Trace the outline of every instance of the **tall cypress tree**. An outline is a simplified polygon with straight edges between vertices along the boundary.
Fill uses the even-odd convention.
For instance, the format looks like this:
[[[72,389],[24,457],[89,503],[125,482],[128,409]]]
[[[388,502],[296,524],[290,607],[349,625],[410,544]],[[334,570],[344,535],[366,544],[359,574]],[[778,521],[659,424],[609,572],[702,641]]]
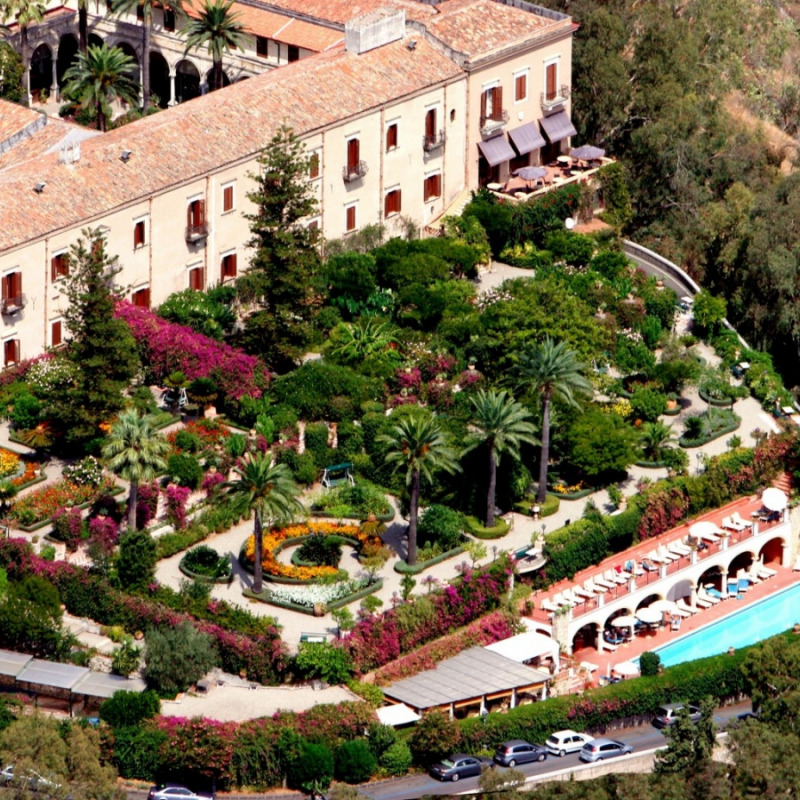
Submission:
[[[319,229],[308,227],[306,221],[318,214],[318,203],[308,182],[313,157],[306,154],[305,147],[290,128],[282,126],[259,156],[259,173],[250,175],[256,182],[256,189],[247,196],[257,207],[257,212],[247,216],[253,236],[248,245],[255,250],[250,265],[251,278],[256,278],[263,312],[249,317],[243,344],[263,355],[277,367],[288,366],[300,354],[307,340],[309,323],[315,307],[314,278],[322,262],[318,251]]]
[[[68,305],[63,315],[70,338],[65,357],[74,367],[76,378],[68,388],[62,388],[48,402],[48,416],[62,434],[65,445],[80,446],[101,435],[100,424],[109,421],[124,405],[123,393],[139,365],[136,344],[126,324],[114,316],[115,293],[113,279],[119,270],[116,257],[110,257],[106,252],[104,235],[98,231],[84,231],[83,235],[71,249],[68,275],[63,289]]]

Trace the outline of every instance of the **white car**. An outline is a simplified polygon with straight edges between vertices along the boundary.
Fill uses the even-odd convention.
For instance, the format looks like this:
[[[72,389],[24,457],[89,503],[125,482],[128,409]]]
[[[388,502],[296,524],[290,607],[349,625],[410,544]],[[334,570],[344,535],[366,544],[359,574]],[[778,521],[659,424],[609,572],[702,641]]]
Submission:
[[[557,756],[562,757],[569,753],[577,752],[581,750],[585,744],[593,741],[593,738],[587,734],[578,733],[572,730],[562,730],[553,734],[546,740],[545,744],[549,752]]]
[[[15,776],[14,769],[14,765],[9,765],[0,771],[0,781],[4,784],[15,783],[19,784],[27,782],[32,791],[39,791],[56,790],[60,788],[60,784],[54,782],[44,777],[34,770],[30,768],[20,775]]]

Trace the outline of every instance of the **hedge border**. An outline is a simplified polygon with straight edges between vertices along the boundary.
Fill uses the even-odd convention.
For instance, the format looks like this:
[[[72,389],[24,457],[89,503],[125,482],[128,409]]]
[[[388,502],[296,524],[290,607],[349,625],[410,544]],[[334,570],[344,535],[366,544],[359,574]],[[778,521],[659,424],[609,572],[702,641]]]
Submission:
[[[202,583],[213,584],[226,584],[232,582],[233,578],[233,569],[230,559],[228,559],[228,572],[226,576],[217,578],[211,578],[202,574],[196,573],[184,566],[183,562],[186,557],[187,553],[181,559],[178,566],[180,571],[189,578]]]
[[[648,461],[643,460],[634,462],[635,465],[642,468],[663,468],[667,466],[667,462],[659,461]]]
[[[11,526],[24,532],[34,532],[40,530],[50,524],[52,524],[52,516],[30,526],[21,525]],[[88,501],[79,505],[71,507],[81,510],[84,510],[92,506],[96,499],[94,500]],[[125,492],[123,487],[118,486],[108,493],[113,497]],[[27,485],[32,485],[32,481],[31,483]]]
[[[731,408],[734,404],[737,398],[731,398],[724,400],[719,400],[714,398],[702,389],[698,389],[698,393],[701,399],[705,401],[708,405],[716,407]]]
[[[548,492],[544,504],[540,505],[540,518],[544,518],[557,513],[560,507],[560,496]],[[532,517],[531,506],[539,504],[534,496],[533,498],[527,498],[514,504],[514,508],[515,512],[527,516]]]
[[[597,491],[603,487],[588,487],[588,488],[575,492],[557,492],[553,489],[549,490],[547,494],[552,494],[558,497],[559,499],[574,500],[582,499]]]
[[[316,518],[325,518],[333,520],[342,520],[340,519],[355,520],[361,522],[367,522],[370,515],[366,517],[360,516],[350,516],[346,515],[340,516],[334,516],[323,510],[318,510],[310,509],[309,516]],[[397,514],[390,504],[390,511],[386,514],[378,514],[374,515],[377,521],[383,522],[385,524],[392,522]]]
[[[685,449],[693,449],[704,445],[721,437],[734,432],[740,428],[741,424],[740,420],[733,425],[726,426],[711,436],[706,438],[696,439],[686,439],[683,435],[679,438],[678,442],[681,447]]]
[[[379,578],[373,583],[356,592],[325,605],[326,613],[337,609],[361,599],[383,588],[383,579]],[[254,593],[250,588],[246,588],[242,592],[243,596],[251,600],[302,613],[312,616],[316,616],[313,607],[302,606],[298,604],[268,599],[261,595]]]
[[[501,519],[496,520],[495,526],[491,528],[484,527],[474,516],[464,516],[464,526],[467,533],[482,540],[494,540],[503,538],[511,531],[511,523]]]
[[[465,552],[465,546],[459,546],[438,555],[429,560],[412,565],[408,565],[405,561],[397,561],[392,569],[400,574],[409,574],[413,575],[421,573],[428,568]]]

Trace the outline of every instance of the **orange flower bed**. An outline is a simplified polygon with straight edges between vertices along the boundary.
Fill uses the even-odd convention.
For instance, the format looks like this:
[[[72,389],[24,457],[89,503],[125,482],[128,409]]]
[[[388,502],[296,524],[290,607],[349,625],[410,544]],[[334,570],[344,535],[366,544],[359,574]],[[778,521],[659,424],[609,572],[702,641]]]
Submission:
[[[380,538],[371,533],[362,530],[361,526],[324,522],[310,522],[295,524],[268,531],[263,537],[262,562],[264,573],[278,577],[304,581],[309,581],[320,578],[335,575],[339,572],[338,568],[323,565],[310,567],[279,563],[275,555],[286,540],[313,535],[333,536],[335,535],[357,540],[360,547],[369,544],[381,544]],[[255,551],[255,538],[252,534],[246,541],[244,555],[248,562],[253,563]]]

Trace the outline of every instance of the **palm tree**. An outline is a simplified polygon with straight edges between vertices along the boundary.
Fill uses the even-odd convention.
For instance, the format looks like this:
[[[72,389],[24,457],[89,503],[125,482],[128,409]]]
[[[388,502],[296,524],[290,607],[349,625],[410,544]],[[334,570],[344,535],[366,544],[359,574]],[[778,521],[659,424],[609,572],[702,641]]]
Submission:
[[[297,498],[299,490],[285,464],[273,465],[270,453],[247,454],[235,468],[238,478],[227,483],[227,493],[245,512],[254,514],[254,536],[255,544],[253,593],[260,594],[263,589],[263,567],[262,563],[263,541],[263,528],[265,524],[269,527],[279,522],[289,522],[303,507]]]
[[[586,366],[579,361],[576,353],[563,341],[557,342],[548,336],[543,342],[533,344],[520,355],[518,370],[521,384],[528,387],[541,396],[542,406],[541,441],[541,458],[537,502],[541,505],[546,501],[548,467],[550,443],[550,418],[551,402],[554,397],[571,406],[577,406],[580,395],[590,396],[592,392],[591,384],[585,376]]]
[[[659,421],[646,423],[641,428],[641,444],[644,456],[648,459],[654,462],[661,461],[664,453],[668,446],[674,439],[673,433],[671,427]]]
[[[86,106],[93,104],[96,108],[98,128],[101,132],[107,129],[107,121],[111,113],[111,101],[120,100],[135,106],[138,100],[139,86],[128,74],[135,65],[134,59],[126,54],[118,47],[108,47],[104,42],[101,46],[94,45],[90,46],[87,53],[79,52],[76,60],[64,74],[65,84],[64,93]]]
[[[28,36],[28,27],[32,24],[42,23],[46,9],[46,4],[40,0],[0,0],[0,20],[5,22],[12,18],[17,22],[20,32],[21,55],[24,69],[24,88],[26,97],[30,98],[30,60]]]
[[[384,359],[388,362],[400,361],[400,354],[396,348],[397,340],[394,326],[388,322],[381,322],[371,316],[356,323],[339,323],[332,333],[333,345],[330,352],[346,364],[362,363],[366,359],[373,357]]]
[[[391,429],[390,433],[382,435],[377,439],[388,446],[387,463],[394,464],[397,470],[404,470],[406,474],[406,482],[410,489],[408,540],[408,565],[414,565],[417,559],[417,525],[419,506],[421,481],[423,477],[430,483],[435,472],[441,470],[452,473],[460,469],[455,451],[451,448],[438,420],[429,412],[423,412],[403,419]]]
[[[142,38],[143,43],[141,71],[142,81],[142,110],[148,110],[150,103],[150,42],[152,33],[153,15],[153,8],[157,5],[165,10],[170,10],[176,13],[183,13],[182,0],[126,0],[112,0],[113,13],[120,15],[128,13],[136,14],[140,7],[143,33]]]
[[[223,87],[223,54],[236,49],[243,49],[244,35],[244,27],[239,21],[238,14],[230,12],[234,0],[205,0],[197,18],[191,19],[182,31],[186,37],[187,49],[199,49],[206,45],[213,62],[212,91]]]
[[[79,51],[82,53],[87,53],[88,45],[88,6],[89,0],[78,0],[78,5]]]
[[[129,531],[135,528],[139,483],[151,480],[158,474],[166,469],[166,455],[169,449],[169,445],[164,437],[153,428],[151,418],[135,409],[128,409],[120,414],[112,426],[102,452],[111,470],[130,483],[130,488],[127,513],[127,526]]]
[[[475,397],[471,398],[473,425],[465,452],[485,444],[488,456],[489,479],[487,496],[486,527],[491,528],[495,523],[495,501],[497,468],[502,454],[507,453],[515,460],[519,459],[520,449],[523,443],[539,446],[540,442],[535,435],[535,427],[528,411],[505,391],[481,390]]]

